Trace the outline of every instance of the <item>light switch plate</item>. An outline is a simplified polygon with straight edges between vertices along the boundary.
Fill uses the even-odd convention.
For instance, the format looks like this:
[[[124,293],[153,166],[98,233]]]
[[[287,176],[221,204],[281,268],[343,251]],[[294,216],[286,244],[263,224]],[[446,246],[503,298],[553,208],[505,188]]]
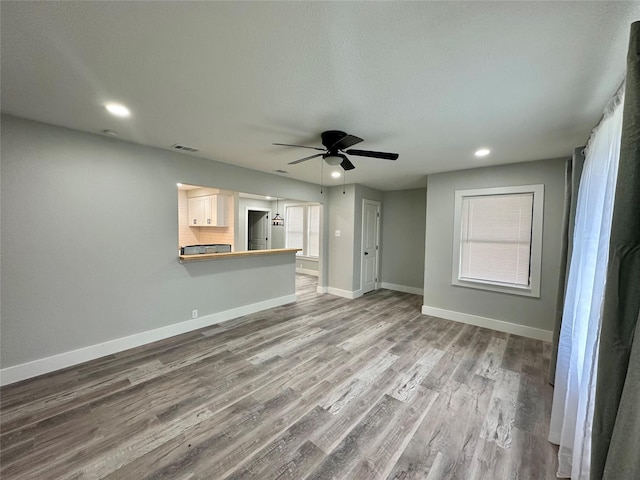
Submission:
[[[335,230],[335,235],[336,237],[340,237],[341,235],[341,231],[339,230]]]

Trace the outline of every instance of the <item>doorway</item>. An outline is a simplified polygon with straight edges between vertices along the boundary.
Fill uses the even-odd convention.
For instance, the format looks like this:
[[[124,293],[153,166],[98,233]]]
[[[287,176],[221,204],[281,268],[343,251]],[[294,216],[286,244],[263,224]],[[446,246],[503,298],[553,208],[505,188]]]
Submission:
[[[248,250],[264,250],[269,249],[269,211],[257,210],[247,210],[247,242]]]
[[[380,212],[381,206],[380,202],[365,199],[363,200],[362,229],[361,288],[363,294],[370,292],[378,288],[379,246],[379,238]]]

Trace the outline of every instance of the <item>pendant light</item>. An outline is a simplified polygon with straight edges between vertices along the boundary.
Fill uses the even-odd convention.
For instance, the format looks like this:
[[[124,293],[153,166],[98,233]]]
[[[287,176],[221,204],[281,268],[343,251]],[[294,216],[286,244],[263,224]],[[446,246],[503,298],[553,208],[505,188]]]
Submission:
[[[278,210],[279,212],[278,203],[278,196],[276,199],[277,206],[276,204],[276,214],[273,218],[272,221],[272,225],[275,226],[284,226],[284,218],[279,215]]]

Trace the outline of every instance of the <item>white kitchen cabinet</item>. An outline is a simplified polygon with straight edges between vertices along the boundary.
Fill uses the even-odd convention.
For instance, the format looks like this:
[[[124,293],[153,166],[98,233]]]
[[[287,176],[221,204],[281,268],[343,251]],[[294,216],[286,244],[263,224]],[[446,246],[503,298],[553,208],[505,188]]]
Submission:
[[[189,226],[220,227],[228,227],[228,195],[205,195],[207,196],[192,197],[188,198]]]
[[[204,201],[210,197],[193,197],[189,198],[189,227],[201,227],[207,223],[207,219],[211,217],[211,208],[208,201]]]
[[[211,195],[209,203],[210,207],[210,218],[211,222],[210,226],[224,227],[228,227],[228,215],[229,195]]]

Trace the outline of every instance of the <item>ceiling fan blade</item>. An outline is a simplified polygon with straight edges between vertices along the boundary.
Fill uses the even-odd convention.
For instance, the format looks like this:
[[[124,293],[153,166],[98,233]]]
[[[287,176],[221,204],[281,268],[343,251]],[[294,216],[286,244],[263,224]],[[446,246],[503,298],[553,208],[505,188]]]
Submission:
[[[352,149],[345,152],[346,153],[352,155],[370,157],[389,160],[396,160],[399,156],[398,154],[394,153],[381,152],[361,150]]]
[[[345,171],[355,169],[355,166],[345,157],[341,163],[341,166]]]
[[[282,146],[298,147],[303,148],[313,149],[321,151],[326,151],[326,149],[317,147],[306,146],[289,144],[277,143],[273,143],[273,145]]]
[[[343,137],[335,143],[329,148],[330,151],[339,150],[343,150],[363,141],[364,140],[356,136],[347,134],[347,135]]]
[[[323,155],[325,154],[321,153],[318,153],[320,154],[317,154],[302,158],[288,163],[289,164],[297,164],[310,159],[322,156]]]

